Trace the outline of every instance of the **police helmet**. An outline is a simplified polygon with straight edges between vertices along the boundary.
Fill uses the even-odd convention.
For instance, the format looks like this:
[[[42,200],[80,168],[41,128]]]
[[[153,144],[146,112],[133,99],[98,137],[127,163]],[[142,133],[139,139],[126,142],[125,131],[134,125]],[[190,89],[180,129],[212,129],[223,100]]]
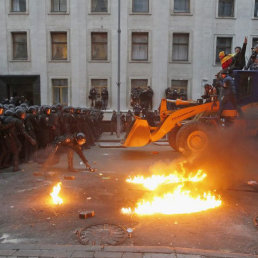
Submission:
[[[15,116],[21,119],[24,119],[26,114],[26,111],[24,109],[20,108],[15,111]]]
[[[80,132],[76,134],[76,140],[80,140],[85,139],[86,141],[86,137],[84,133]]]
[[[4,115],[7,116],[14,116],[15,114],[15,112],[9,109],[5,111]]]

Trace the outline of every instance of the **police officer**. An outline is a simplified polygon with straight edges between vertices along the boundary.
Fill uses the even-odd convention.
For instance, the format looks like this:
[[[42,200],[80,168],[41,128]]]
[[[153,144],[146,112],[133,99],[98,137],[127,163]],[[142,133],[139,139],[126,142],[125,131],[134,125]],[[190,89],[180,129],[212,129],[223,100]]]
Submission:
[[[101,94],[102,105],[102,109],[106,110],[108,102],[108,91],[106,87],[102,89]]]
[[[89,165],[88,161],[84,155],[82,151],[82,147],[86,142],[86,138],[85,134],[80,132],[74,135],[68,135],[59,137],[54,143],[52,147],[52,150],[49,156],[43,166],[44,171],[49,165],[52,165],[54,161],[59,161],[59,157],[57,155],[62,149],[66,151],[67,153],[68,166],[68,170],[72,172],[76,172],[79,171],[75,169],[73,165],[73,156],[75,151],[79,156],[85,165],[87,169],[91,172],[92,172],[96,171]]]

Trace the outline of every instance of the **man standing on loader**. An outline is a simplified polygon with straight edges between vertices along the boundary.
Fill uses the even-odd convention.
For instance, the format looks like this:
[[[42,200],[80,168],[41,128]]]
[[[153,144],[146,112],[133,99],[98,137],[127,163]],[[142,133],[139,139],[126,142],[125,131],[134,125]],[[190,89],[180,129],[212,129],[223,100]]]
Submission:
[[[232,77],[228,75],[228,70],[224,69],[221,71],[221,75],[223,79],[222,85],[222,98],[220,102],[220,108],[218,113],[218,117],[221,118],[222,113],[228,103],[231,103],[234,109],[237,110],[239,115],[242,116],[242,111],[238,104],[237,105],[236,89],[234,83],[234,81]]]

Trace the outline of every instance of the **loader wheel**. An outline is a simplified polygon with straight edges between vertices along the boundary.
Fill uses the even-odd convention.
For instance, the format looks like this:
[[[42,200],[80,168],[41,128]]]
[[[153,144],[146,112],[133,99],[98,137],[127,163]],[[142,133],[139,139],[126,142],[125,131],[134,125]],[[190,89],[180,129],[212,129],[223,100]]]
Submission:
[[[168,136],[168,140],[170,145],[174,150],[178,152],[178,150],[176,142],[176,137],[178,132],[180,128],[181,127],[177,127],[173,128],[169,133]]]
[[[207,147],[209,141],[209,137],[207,131],[208,131],[206,126],[202,123],[198,122],[193,122],[195,123],[190,123],[185,125],[181,128],[180,129],[177,135],[176,140],[177,147],[179,151],[186,155],[190,155],[192,153],[200,152],[204,151]]]

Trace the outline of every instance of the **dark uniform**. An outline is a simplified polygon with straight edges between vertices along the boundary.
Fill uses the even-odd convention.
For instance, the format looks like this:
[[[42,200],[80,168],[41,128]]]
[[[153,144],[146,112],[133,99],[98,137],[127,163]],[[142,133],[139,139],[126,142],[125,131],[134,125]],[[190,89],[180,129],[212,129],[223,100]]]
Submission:
[[[59,156],[57,155],[62,149],[66,151],[67,153],[68,167],[69,171],[75,172],[76,170],[74,169],[73,162],[73,156],[75,151],[79,156],[87,168],[92,172],[94,172],[94,169],[90,167],[90,166],[82,151],[82,150],[81,146],[86,142],[86,138],[84,134],[82,133],[78,133],[75,135],[68,135],[59,137],[54,143],[52,147],[52,150],[49,156],[43,166],[43,169],[46,169],[48,166],[53,164],[53,162],[58,162],[59,160]]]
[[[10,116],[9,117],[8,115],[4,121],[5,124],[14,124],[14,126],[10,127],[6,139],[6,143],[8,147],[8,151],[11,156],[12,156],[13,166],[13,170],[14,172],[20,170],[19,167],[19,155],[22,148],[22,144],[20,140],[21,139],[23,138],[28,141],[33,145],[35,145],[36,141],[25,131],[25,127],[22,121],[18,118]],[[24,110],[18,109],[15,113],[17,117],[21,117],[21,115],[24,111],[24,115],[25,114]]]

